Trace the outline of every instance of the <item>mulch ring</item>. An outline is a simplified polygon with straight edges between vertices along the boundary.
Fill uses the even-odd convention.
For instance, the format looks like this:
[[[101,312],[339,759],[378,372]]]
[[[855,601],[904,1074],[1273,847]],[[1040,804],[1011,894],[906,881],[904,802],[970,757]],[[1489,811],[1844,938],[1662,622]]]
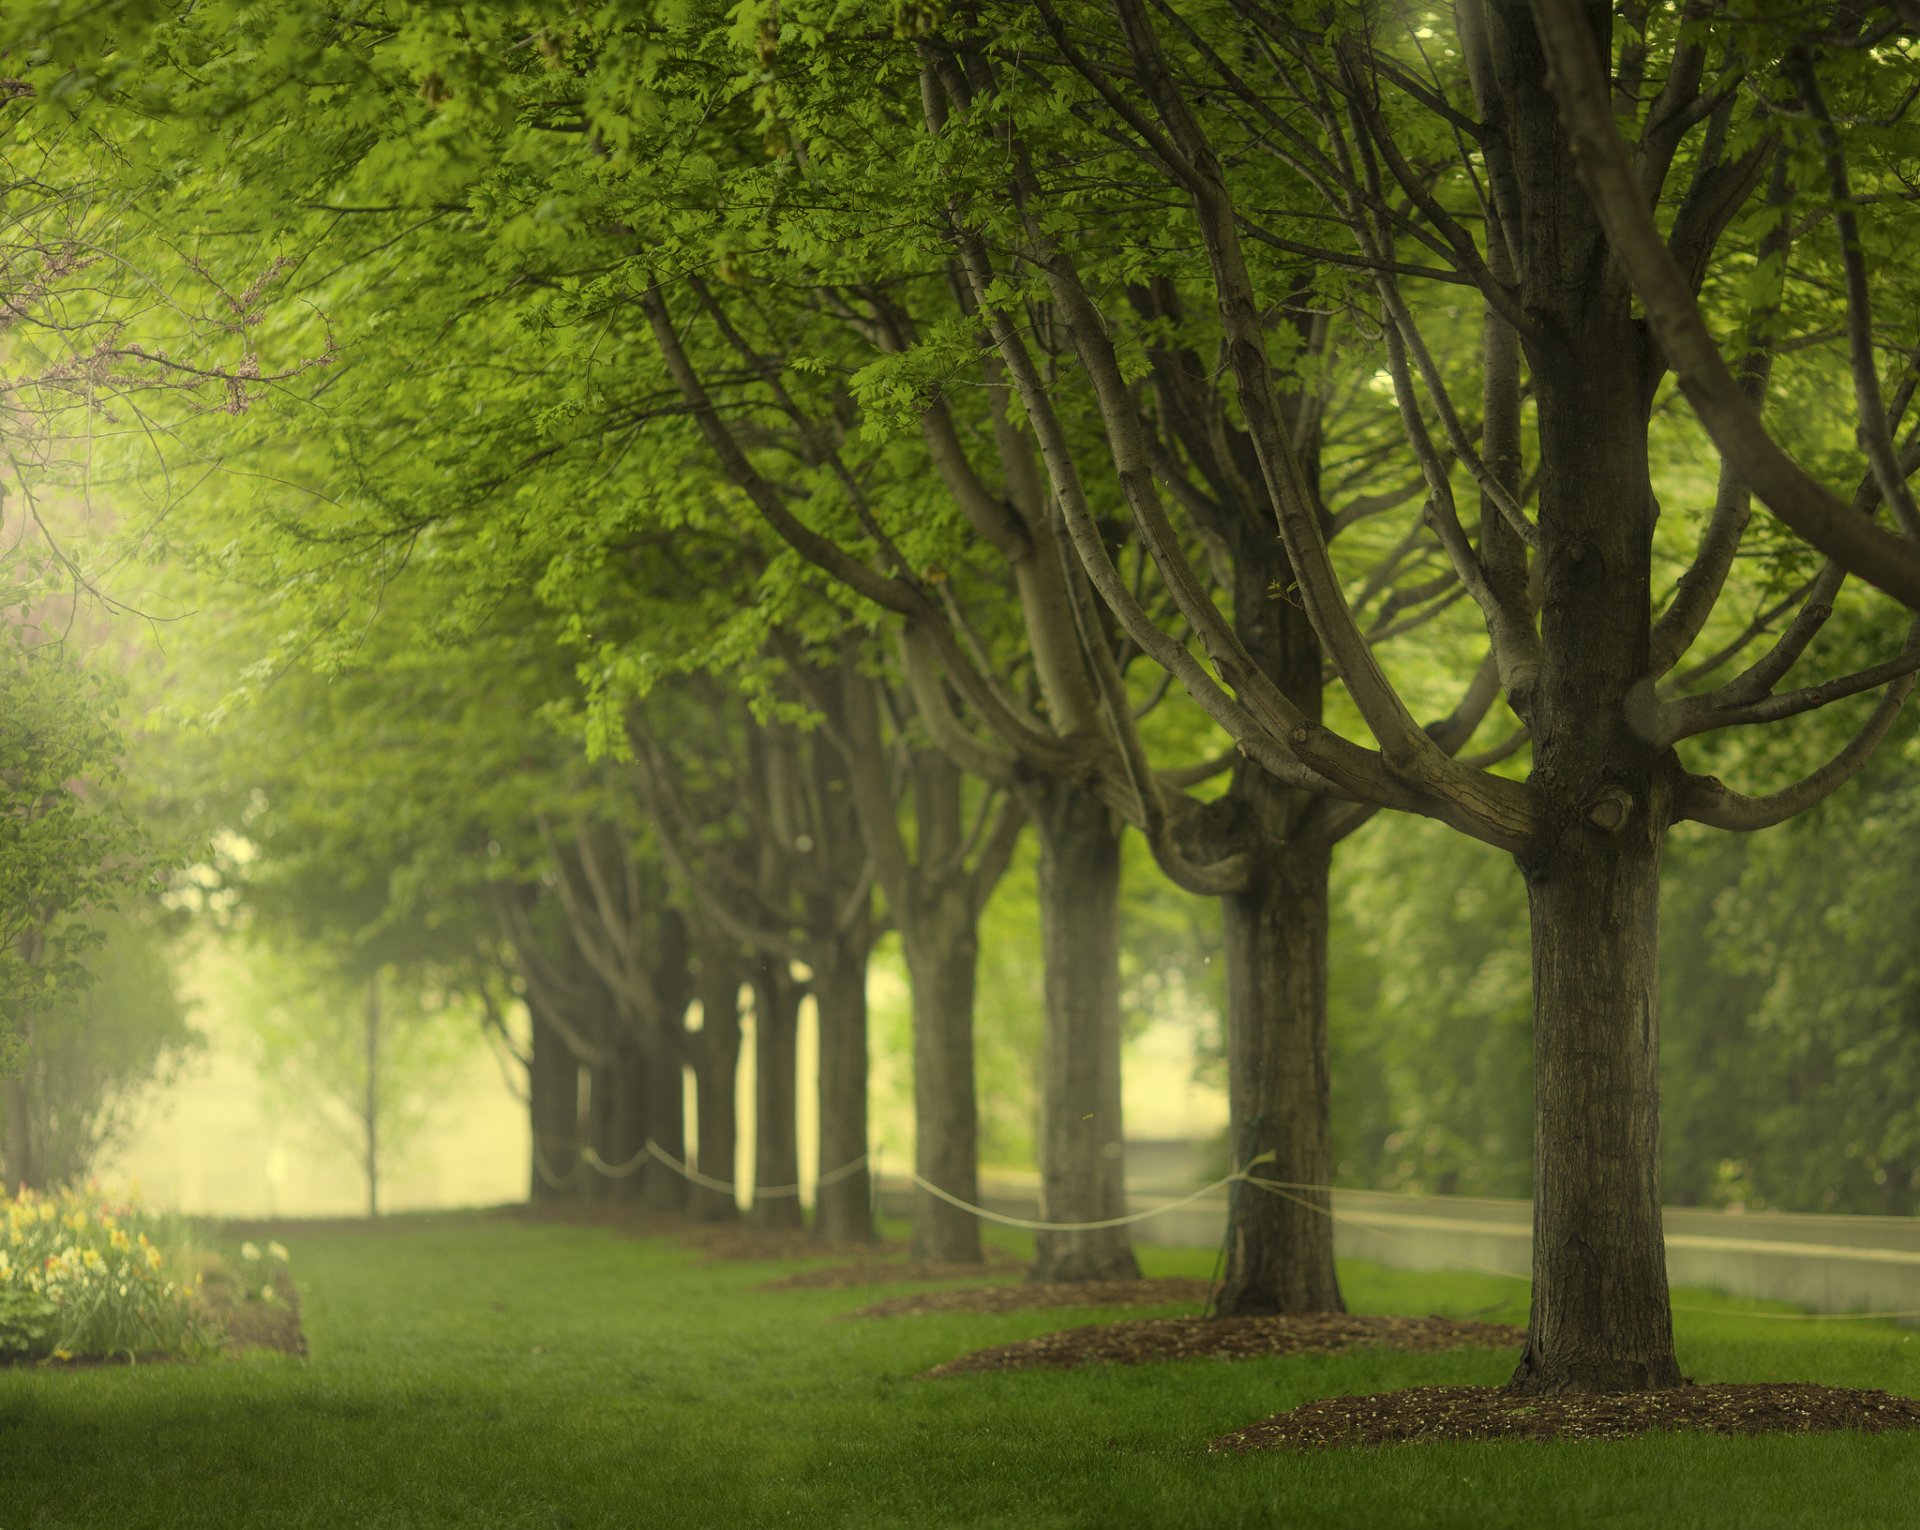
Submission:
[[[978,1280],[984,1271],[996,1269],[1017,1270],[1022,1262],[1001,1250],[987,1250],[983,1262],[960,1263],[910,1262],[876,1252],[874,1257],[856,1262],[789,1273],[761,1284],[757,1289],[767,1292],[810,1290],[854,1290],[873,1284]]]
[[[1920,1400],[1877,1390],[1783,1383],[1693,1385],[1620,1394],[1519,1396],[1496,1387],[1432,1386],[1379,1394],[1320,1399],[1211,1441],[1212,1451],[1313,1450],[1355,1446],[1476,1440],[1619,1439],[1657,1430],[1746,1435],[1772,1433],[1806,1434],[1850,1429],[1869,1433],[1920,1429]]]
[[[888,1298],[842,1315],[850,1318],[912,1316],[954,1313],[1000,1313],[1062,1307],[1088,1308],[1187,1304],[1203,1306],[1214,1289],[1209,1281],[1188,1276],[1154,1279],[1100,1280],[1056,1283],[1034,1282],[929,1291]]]
[[[925,1378],[1022,1369],[1065,1369],[1104,1364],[1135,1364],[1203,1358],[1238,1360],[1308,1353],[1331,1353],[1366,1344],[1426,1352],[1466,1347],[1517,1348],[1524,1342],[1524,1331],[1513,1326],[1447,1318],[1335,1314],[1144,1319],[1072,1328],[970,1353],[922,1373]]]

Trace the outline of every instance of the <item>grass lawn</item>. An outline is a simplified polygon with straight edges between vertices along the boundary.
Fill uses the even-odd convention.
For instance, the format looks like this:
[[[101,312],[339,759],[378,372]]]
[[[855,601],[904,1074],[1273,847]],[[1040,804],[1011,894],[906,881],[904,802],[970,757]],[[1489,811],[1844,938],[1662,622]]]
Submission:
[[[1920,1435],[1723,1438],[1661,1436],[1626,1442],[1412,1447],[1303,1456],[1209,1456],[1207,1438],[1314,1397],[1419,1384],[1503,1380],[1513,1357],[1480,1351],[1409,1357],[1386,1352],[914,1381],[915,1372],[967,1350],[1100,1317],[1065,1311],[834,1322],[868,1292],[757,1293],[752,1287],[790,1265],[706,1265],[684,1248],[607,1231],[476,1217],[397,1218],[376,1231],[288,1232],[312,1351],[306,1360],[265,1353],[199,1365],[0,1370],[0,1530],[64,1527],[532,1527],[1027,1525],[1066,1526],[1707,1526],[1920,1526]],[[1683,1363],[1699,1381],[1803,1379],[1920,1394],[1920,1333],[1881,1324],[1766,1321],[1691,1291],[1675,1299],[1722,1310],[1678,1316]],[[1525,1319],[1512,1281],[1348,1266],[1343,1271],[1349,1303],[1359,1309]],[[1147,1274],[1207,1274],[1212,1253],[1144,1249]]]

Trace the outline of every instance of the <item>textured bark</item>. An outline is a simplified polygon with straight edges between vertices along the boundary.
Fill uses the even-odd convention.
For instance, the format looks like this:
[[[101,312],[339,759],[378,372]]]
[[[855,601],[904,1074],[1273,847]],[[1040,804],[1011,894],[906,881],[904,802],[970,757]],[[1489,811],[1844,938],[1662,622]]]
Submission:
[[[1644,352],[1624,301],[1567,284],[1561,311],[1579,320],[1534,348],[1541,468],[1540,550],[1542,666],[1536,709],[1533,785],[1541,796],[1544,830],[1518,860],[1528,884],[1533,933],[1535,1138],[1534,1287],[1528,1346],[1512,1385],[1522,1391],[1613,1390],[1678,1384],[1666,1278],[1659,1189],[1657,955],[1660,851],[1679,769],[1670,752],[1653,748],[1631,722],[1649,674],[1652,499],[1647,452]],[[1536,269],[1550,270],[1577,251],[1549,246]]]
[[[698,992],[702,1010],[702,1027],[695,1037],[698,1169],[704,1178],[732,1185],[736,1179],[738,1130],[736,1090],[741,1037],[739,998],[743,977],[740,964],[716,943],[704,945],[699,957]],[[734,1193],[695,1183],[686,1206],[689,1217],[703,1221],[735,1220],[739,1210]]]
[[[1118,993],[1118,926],[1121,826],[1110,810],[1074,787],[1049,783],[1028,788],[1031,815],[1040,837],[1039,885],[1045,989],[1044,1033],[1041,1062],[1039,1147],[1043,1221],[1092,1222],[1126,1214],[1121,1106],[1121,1026]],[[1038,1281],[1094,1280],[1138,1276],[1126,1228],[1036,1233],[1036,1256],[1028,1278]]]
[[[911,1011],[914,1054],[915,1168],[921,1178],[968,1204],[979,1204],[977,1100],[972,1032],[978,956],[977,925],[965,887],[949,887],[938,901],[931,900],[910,920],[902,920],[902,945],[911,980]],[[912,1258],[930,1262],[975,1262],[983,1259],[979,1222],[970,1214],[921,1189],[912,1200]]]
[[[1285,785],[1250,761],[1241,761],[1216,816],[1230,836],[1217,853],[1245,846],[1257,851],[1250,885],[1221,899],[1231,1135],[1235,1168],[1259,1162],[1253,1172],[1287,1189],[1238,1184],[1230,1197],[1224,1277],[1215,1308],[1222,1316],[1344,1311],[1334,1264],[1334,1230],[1329,1193],[1304,1187],[1329,1185],[1332,1169],[1327,994],[1330,863],[1324,801]],[[1302,606],[1275,596],[1292,578],[1286,556],[1263,517],[1244,515],[1223,520],[1234,551],[1234,628],[1243,645],[1307,718],[1320,720],[1323,702],[1323,653]],[[1302,443],[1303,470],[1317,497],[1319,457],[1317,431]],[[1298,418],[1303,401],[1288,398],[1288,412]]]
[[[868,1065],[867,952],[872,940],[863,920],[858,929],[820,950],[820,966],[813,979],[819,1034],[819,1178],[815,1195],[814,1232],[822,1238],[855,1241],[874,1236],[872,1177],[867,1164],[848,1170],[868,1152]]]
[[[1315,1188],[1331,1181],[1330,1072],[1327,1029],[1328,875],[1332,853],[1324,843],[1305,836],[1264,853],[1253,887],[1222,899],[1224,952],[1227,968],[1228,1077],[1235,1167],[1256,1164],[1253,1173],[1289,1188],[1270,1190],[1247,1184],[1235,1185],[1229,1213],[1224,1280],[1215,1308],[1223,1316],[1344,1311],[1335,1268],[1330,1194]],[[1263,790],[1294,796],[1262,773]]]
[[[531,1056],[529,1071],[530,1176],[529,1199],[535,1203],[554,1201],[576,1192],[580,1141],[579,1100],[579,1067],[558,1031],[545,1019],[540,1006],[530,1002]]]
[[[797,1013],[801,993],[783,958],[762,957],[756,961],[754,975],[755,1005],[756,1122],[755,1189],[750,1215],[753,1225],[765,1228],[798,1228],[804,1221],[798,1195],[784,1189],[797,1183],[799,1176],[796,1106],[796,1059]],[[782,1193],[766,1194],[760,1187],[776,1187]]]

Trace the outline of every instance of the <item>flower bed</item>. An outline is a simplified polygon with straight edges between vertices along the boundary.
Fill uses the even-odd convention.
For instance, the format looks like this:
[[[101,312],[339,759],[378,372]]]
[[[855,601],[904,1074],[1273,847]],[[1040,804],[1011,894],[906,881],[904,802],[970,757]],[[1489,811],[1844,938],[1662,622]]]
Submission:
[[[220,1343],[220,1328],[195,1296],[198,1284],[181,1224],[138,1205],[137,1199],[109,1200],[96,1185],[41,1195],[24,1189],[17,1198],[0,1197],[0,1360],[193,1356],[208,1353]]]

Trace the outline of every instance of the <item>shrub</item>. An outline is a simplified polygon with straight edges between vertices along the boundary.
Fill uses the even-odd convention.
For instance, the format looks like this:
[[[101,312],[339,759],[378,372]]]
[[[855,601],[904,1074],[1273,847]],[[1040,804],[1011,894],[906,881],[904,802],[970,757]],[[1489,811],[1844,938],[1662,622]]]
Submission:
[[[177,1223],[148,1211],[134,1200],[113,1204],[93,1185],[40,1196],[26,1189],[13,1199],[0,1197],[0,1358],[136,1358],[203,1355],[219,1344],[219,1332],[197,1300],[186,1270],[187,1253]]]

